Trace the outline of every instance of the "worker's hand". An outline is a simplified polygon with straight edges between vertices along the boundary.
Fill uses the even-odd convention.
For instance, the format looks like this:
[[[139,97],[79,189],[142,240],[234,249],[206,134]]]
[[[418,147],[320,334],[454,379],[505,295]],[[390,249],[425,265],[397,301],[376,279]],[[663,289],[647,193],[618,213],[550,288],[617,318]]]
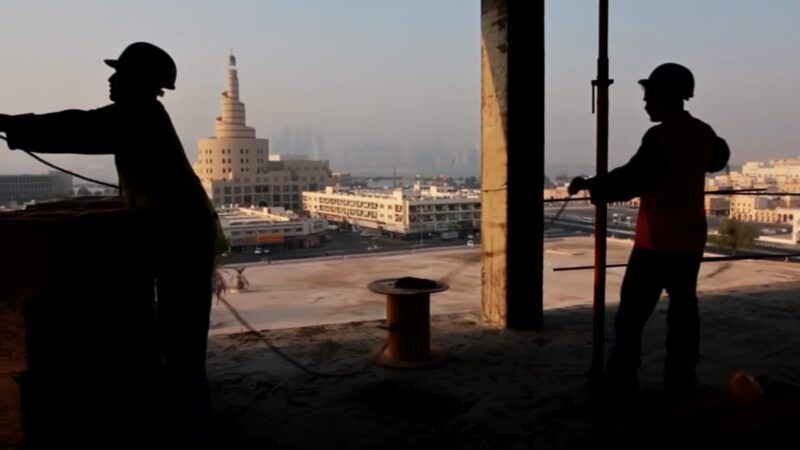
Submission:
[[[575,177],[571,182],[568,188],[569,195],[574,195],[583,190],[588,189],[588,183],[586,178],[580,177]]]

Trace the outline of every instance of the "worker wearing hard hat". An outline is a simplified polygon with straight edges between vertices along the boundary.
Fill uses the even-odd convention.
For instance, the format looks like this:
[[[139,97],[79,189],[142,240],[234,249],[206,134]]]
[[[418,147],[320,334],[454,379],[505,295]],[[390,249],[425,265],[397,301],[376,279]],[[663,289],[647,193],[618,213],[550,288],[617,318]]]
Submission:
[[[167,90],[175,89],[177,70],[173,59],[163,50],[149,43],[138,42],[126,47],[117,59],[104,61],[116,71],[109,78],[111,104],[94,110],[68,110],[46,114],[0,115],[0,131],[6,132],[9,148],[47,153],[113,154],[124,199],[146,219],[142,231],[158,250],[167,251],[170,256],[153,258],[142,262],[155,276],[160,345],[162,352],[171,419],[176,432],[191,439],[201,439],[206,429],[209,407],[205,367],[205,360],[212,292],[211,288],[215,254],[225,251],[227,246],[214,210],[198,178],[193,171],[167,112],[158,99]]]
[[[638,81],[644,89],[645,109],[651,120],[659,123],[647,131],[637,152],[628,163],[603,175],[587,179],[575,178],[569,186],[569,194],[574,194],[584,189],[589,190],[593,203],[608,203],[640,198],[634,245],[621,288],[620,302],[615,321],[615,341],[607,362],[606,379],[610,389],[632,394],[638,390],[638,370],[640,362],[642,332],[664,289],[669,295],[667,350],[664,378],[666,389],[675,392],[685,392],[692,388],[696,380],[695,368],[699,351],[699,318],[696,289],[698,274],[707,236],[704,200],[705,174],[723,169],[727,163],[730,153],[726,142],[717,136],[710,126],[689,114],[684,108],[684,102],[693,97],[695,85],[693,74],[683,65],[668,63],[656,67],[648,78]]]

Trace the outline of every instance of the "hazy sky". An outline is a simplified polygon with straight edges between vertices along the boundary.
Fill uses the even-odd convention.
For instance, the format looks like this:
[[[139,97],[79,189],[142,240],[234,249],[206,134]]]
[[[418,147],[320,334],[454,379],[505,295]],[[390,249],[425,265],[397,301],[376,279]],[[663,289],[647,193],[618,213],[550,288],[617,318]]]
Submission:
[[[0,5],[3,21],[0,31],[0,113],[16,113],[99,107],[107,102],[109,70],[101,59],[117,56],[128,43],[139,40],[155,42],[173,55],[179,67],[177,90],[163,98],[191,158],[198,138],[213,134],[213,120],[219,113],[219,94],[225,87],[225,64],[231,48],[238,57],[242,98],[247,107],[248,122],[263,137],[275,139],[286,127],[306,127],[324,136],[327,151],[334,153],[365,144],[406,149],[438,139],[453,152],[479,145],[479,54],[480,0],[230,0],[222,1],[4,0]],[[696,96],[687,107],[727,137],[737,161],[800,155],[800,134],[793,129],[800,114],[800,26],[800,0],[615,0],[611,2],[610,43],[611,75],[616,81],[611,90],[611,162],[620,163],[631,157],[647,124],[640,89],[635,83],[660,62],[673,61],[688,65],[698,78]],[[594,117],[590,112],[590,81],[596,74],[596,2],[588,0],[547,0],[547,162],[592,164],[594,156]],[[45,169],[24,155],[9,152],[0,144],[0,173],[40,172]],[[53,160],[93,173],[111,165],[110,158],[57,157]]]
[[[668,61],[681,63],[693,70],[696,80],[695,97],[687,103],[687,109],[713,126],[730,144],[734,161],[800,156],[800,134],[796,130],[800,112],[800,0],[612,0],[610,10],[610,73],[615,82],[610,89],[610,158],[613,164],[625,162],[636,150],[644,130],[650,125],[643,110],[642,92],[636,81],[647,76],[656,65]],[[547,157],[550,162],[594,161],[594,116],[590,115],[591,106],[589,81],[596,73],[597,35],[597,1],[553,0],[547,2],[547,121]]]

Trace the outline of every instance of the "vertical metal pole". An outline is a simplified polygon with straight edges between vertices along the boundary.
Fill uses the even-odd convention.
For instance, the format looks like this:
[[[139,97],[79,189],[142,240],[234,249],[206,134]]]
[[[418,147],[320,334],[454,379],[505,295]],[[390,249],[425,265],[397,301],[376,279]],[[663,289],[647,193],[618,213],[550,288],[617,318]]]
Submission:
[[[607,205],[603,203],[596,204],[595,216],[594,291],[593,310],[592,363],[590,375],[593,383],[599,382],[603,373],[604,363],[604,334],[605,312],[606,268]],[[606,174],[608,167],[608,132],[609,86],[611,82],[609,78],[608,39],[608,0],[599,0],[599,48],[597,66],[597,78],[594,83],[597,89],[596,163],[596,172],[598,176]]]

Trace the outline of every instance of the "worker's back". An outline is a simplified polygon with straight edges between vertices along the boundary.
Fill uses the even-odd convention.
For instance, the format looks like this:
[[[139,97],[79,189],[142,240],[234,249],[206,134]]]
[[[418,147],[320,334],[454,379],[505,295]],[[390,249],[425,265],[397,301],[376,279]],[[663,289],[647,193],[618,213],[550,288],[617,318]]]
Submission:
[[[663,164],[660,183],[656,189],[642,192],[640,209],[637,220],[636,245],[655,251],[676,252],[691,252],[703,250],[707,235],[704,200],[705,175],[719,140],[710,126],[686,113],[655,126],[649,131],[658,147],[660,164]]]
[[[188,214],[193,220],[198,214],[207,216],[210,212],[207,206],[207,196],[198,177],[194,173],[167,112],[159,101],[140,105],[110,105],[100,110],[109,109],[108,114],[112,115],[113,119],[119,121],[117,134],[126,137],[116,144],[119,148],[114,154],[123,194],[133,208],[148,209],[172,216],[182,217]]]

